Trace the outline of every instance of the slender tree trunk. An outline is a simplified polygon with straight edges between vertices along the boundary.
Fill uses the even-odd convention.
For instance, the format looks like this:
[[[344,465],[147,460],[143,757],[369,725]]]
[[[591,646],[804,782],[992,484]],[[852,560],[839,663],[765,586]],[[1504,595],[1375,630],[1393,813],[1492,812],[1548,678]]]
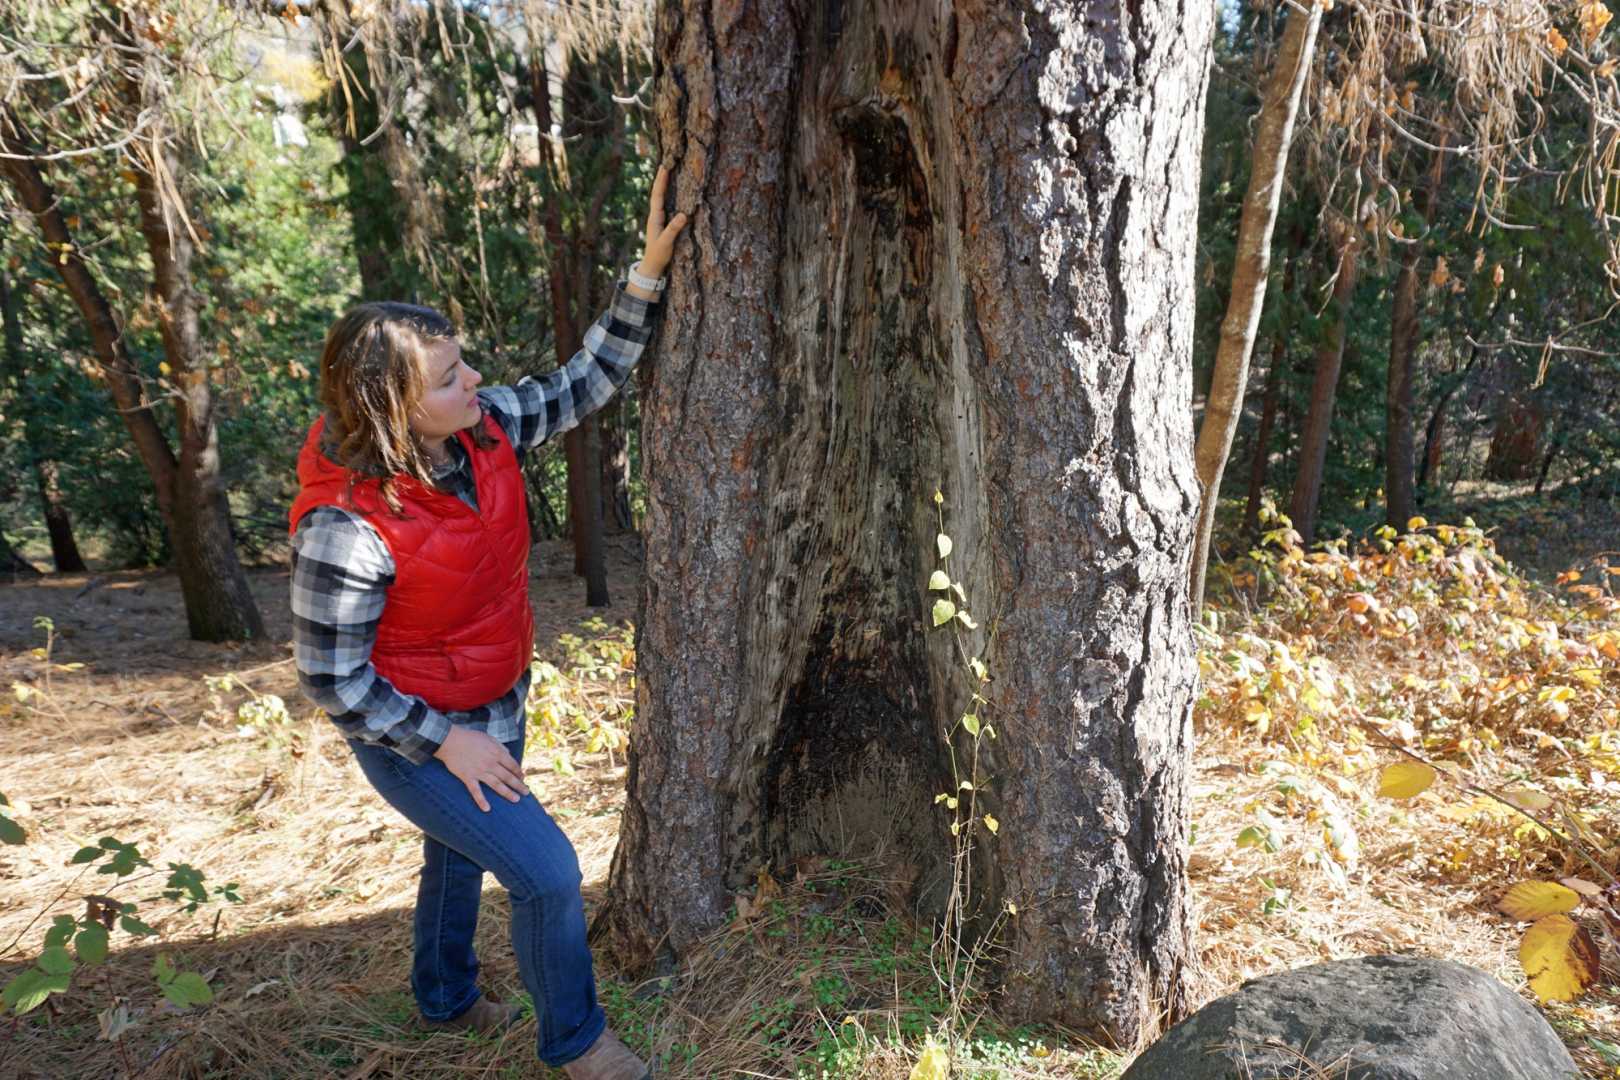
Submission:
[[[191,232],[172,207],[164,208],[157,178],[159,168],[170,178],[176,191],[183,190],[184,166],[174,149],[160,143],[135,170],[141,231],[152,262],[160,332],[174,390],[178,453],[173,479],[171,538],[192,638],[219,641],[263,638],[266,631],[236,551],[221,466],[214,402],[198,319],[199,299],[192,285],[191,267],[194,251]],[[139,89],[130,87],[131,106],[140,106]]]
[[[1549,440],[1549,444],[1538,471],[1534,491],[1537,496],[1541,494],[1553,463],[1557,456],[1562,444],[1562,440],[1555,436]]]
[[[1415,243],[1403,249],[1395,284],[1391,320],[1390,350],[1386,386],[1385,481],[1386,523],[1404,532],[1415,511],[1413,480],[1413,364],[1420,333],[1418,309],[1420,245]]]
[[[1260,509],[1265,490],[1269,461],[1269,448],[1278,410],[1283,368],[1287,361],[1287,324],[1282,322],[1274,339],[1271,359],[1267,370],[1261,413],[1254,441],[1244,519],[1245,534],[1252,535],[1258,531]]]
[[[53,564],[58,573],[82,573],[87,567],[77,546],[70,514],[59,486],[57,462],[36,454],[33,461],[36,486],[41,501],[42,513],[51,547]]]
[[[184,352],[183,341],[196,342],[196,309],[189,282],[189,239],[170,244],[158,207],[150,171],[136,170],[143,231],[153,258],[158,297],[163,303],[165,349],[180,396],[176,408],[182,448],[178,459],[152,414],[152,404],[124,346],[121,331],[106,300],[75,247],[57,198],[34,160],[26,157],[3,157],[0,166],[58,256],[52,260],[87,323],[102,375],[154,483],[156,499],[170,536],[193,639],[226,640],[263,636],[264,628],[233,547],[218,472],[217,441],[211,411],[206,371],[195,351]],[[9,114],[0,125],[0,150],[8,154],[31,154],[31,142]],[[176,182],[180,179],[177,162],[170,162]],[[174,253],[179,243],[186,245],[183,258]],[[170,352],[171,336],[182,351]],[[155,213],[156,236],[148,230]]]
[[[917,903],[938,912],[950,877],[949,819],[933,798],[954,786],[947,741],[972,691],[949,631],[928,629],[938,488],[955,550],[948,563],[981,623],[962,639],[991,669],[980,713],[1000,734],[977,743],[989,776],[978,806],[1001,820],[996,837],[979,830],[974,898],[985,916],[1017,904],[997,952],[1007,1016],[1056,1020],[1131,1045],[1188,1003],[1191,951],[1184,864],[1194,666],[1186,579],[1197,493],[1185,416],[1198,164],[1212,7],[1143,1],[1096,18],[1080,2],[812,4],[805,10],[664,0],[659,10],[658,122],[680,208],[696,214],[672,271],[661,356],[647,369],[643,413],[647,556],[638,633],[638,718],[606,926],[631,958],[695,948],[762,866],[785,868],[800,854],[885,852],[917,870]]]
[[[568,182],[560,163],[560,152],[550,141],[553,122],[552,94],[543,41],[531,40],[530,75],[533,106],[539,131],[542,168],[548,180],[543,218],[547,249],[547,275],[552,309],[553,335],[559,365],[566,364],[582,347],[583,320],[577,306],[585,290],[581,287],[573,245],[564,230],[561,210]],[[603,548],[600,470],[599,458],[591,456],[591,449],[600,445],[594,434],[596,419],[590,416],[564,436],[570,529],[574,550],[574,574],[586,578],[587,604],[594,607],[609,604]]]
[[[1416,512],[1414,478],[1413,379],[1417,353],[1422,337],[1420,321],[1420,264],[1427,250],[1424,241],[1417,239],[1403,248],[1392,301],[1390,349],[1386,386],[1385,490],[1387,524],[1404,532]],[[1425,233],[1435,218],[1446,155],[1443,149],[1435,150],[1423,199]],[[1441,148],[1447,142],[1442,135]]]
[[[620,397],[614,404],[598,413],[601,444],[601,487],[603,498],[603,531],[608,534],[622,534],[633,530],[634,524],[630,502],[630,469],[626,423],[628,412],[622,392]]]
[[[1334,320],[1316,349],[1315,370],[1309,408],[1301,441],[1300,454],[1290,508],[1292,524],[1306,546],[1314,541],[1319,499],[1337,387],[1341,370],[1351,303],[1356,283],[1359,240],[1347,229],[1339,242],[1338,263],[1332,302]]]
[[[1252,158],[1252,169],[1240,219],[1229,302],[1222,324],[1212,382],[1197,440],[1195,457],[1201,495],[1191,568],[1190,594],[1195,612],[1202,608],[1208,559],[1222,477],[1245,398],[1249,364],[1267,290],[1272,235],[1282,192],[1299,100],[1311,63],[1324,6],[1309,0],[1303,10],[1289,10],[1271,74],[1263,90]]]
[[[59,487],[57,463],[47,456],[43,443],[44,433],[33,409],[25,405],[23,424],[27,455],[30,459],[56,571],[64,573],[85,571],[86,566],[76,544],[70,515]],[[4,270],[0,267],[0,316],[6,353],[6,366],[19,394],[24,386],[29,366],[25,357],[18,295],[12,289]]]

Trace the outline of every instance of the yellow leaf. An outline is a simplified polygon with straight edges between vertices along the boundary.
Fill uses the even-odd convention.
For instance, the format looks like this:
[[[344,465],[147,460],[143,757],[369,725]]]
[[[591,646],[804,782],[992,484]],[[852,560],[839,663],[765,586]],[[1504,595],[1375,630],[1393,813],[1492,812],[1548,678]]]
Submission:
[[[986,828],[993,834],[997,834],[999,830],[999,822],[996,818],[989,814],[984,814],[983,819]]]
[[[1553,801],[1549,796],[1541,792],[1529,789],[1510,789],[1502,793],[1503,798],[1508,802],[1527,811],[1536,812],[1547,809],[1552,805]]]
[[[944,571],[937,570],[932,573],[928,583],[928,589],[932,591],[945,591],[949,589],[951,584],[949,577]]]
[[[953,548],[953,544],[951,538],[947,535],[943,533],[939,533],[936,538],[936,543],[939,557],[943,559],[949,556]]]
[[[1580,30],[1584,47],[1590,48],[1612,18],[1612,14],[1606,6],[1597,0],[1590,0],[1590,2],[1583,4],[1579,11]]]
[[[932,620],[935,627],[940,626],[950,621],[956,614],[956,607],[950,600],[940,599],[935,602],[932,609]]]
[[[1437,776],[1436,770],[1423,762],[1402,761],[1386,767],[1380,775],[1379,795],[1390,798],[1403,799],[1415,797],[1432,785]]]
[[[949,1055],[945,1048],[936,1044],[927,1047],[910,1073],[909,1080],[948,1080],[950,1062]]]
[[[1532,921],[1550,915],[1568,913],[1580,904],[1580,896],[1567,886],[1552,882],[1530,880],[1517,883],[1506,892],[1498,902],[1497,907],[1502,913],[1515,920]]]
[[[1545,41],[1555,57],[1560,57],[1567,51],[1568,45],[1567,39],[1566,40],[1556,27],[1549,29]]]
[[[163,361],[158,364],[161,375],[167,376],[171,374],[171,366],[165,361]]]
[[[1532,989],[1543,1002],[1574,1000],[1594,981],[1598,968],[1599,954],[1588,932],[1566,915],[1554,914],[1541,919],[1528,929],[1520,945],[1519,958]]]
[[[1425,528],[1428,524],[1426,518],[1419,516],[1414,516],[1409,519],[1407,526],[1409,532],[1415,532]]]

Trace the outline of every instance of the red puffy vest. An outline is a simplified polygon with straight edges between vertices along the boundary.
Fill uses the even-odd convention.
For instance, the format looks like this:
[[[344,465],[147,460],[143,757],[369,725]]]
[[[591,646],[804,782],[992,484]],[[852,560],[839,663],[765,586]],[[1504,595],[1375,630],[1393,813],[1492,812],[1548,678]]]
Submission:
[[[349,473],[319,450],[325,418],[315,421],[297,462],[301,490],[290,511],[290,529],[317,506],[334,505],[361,514],[387,545],[396,566],[395,583],[389,588],[371,659],[376,671],[403,693],[417,695],[439,711],[465,711],[494,701],[514,686],[532,657],[533,629],[527,567],[530,539],[522,477],[513,448],[498,423],[486,415],[483,427],[498,445],[479,451],[466,431],[457,434],[471,461],[479,506],[477,512],[455,496],[405,477],[395,485],[406,518],[389,511],[375,479],[358,479],[349,493]]]

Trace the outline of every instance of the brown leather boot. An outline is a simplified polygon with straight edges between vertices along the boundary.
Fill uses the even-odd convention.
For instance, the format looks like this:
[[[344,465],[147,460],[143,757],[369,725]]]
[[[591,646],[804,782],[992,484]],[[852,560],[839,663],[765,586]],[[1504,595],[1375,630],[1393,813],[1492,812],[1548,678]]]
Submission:
[[[447,1021],[434,1021],[423,1019],[423,1025],[431,1030],[454,1031],[475,1031],[484,1035],[497,1035],[514,1024],[521,1013],[519,1006],[499,1003],[485,995],[480,995],[467,1010]]]
[[[605,1031],[585,1054],[562,1067],[569,1080],[652,1080],[646,1065],[609,1031]]]

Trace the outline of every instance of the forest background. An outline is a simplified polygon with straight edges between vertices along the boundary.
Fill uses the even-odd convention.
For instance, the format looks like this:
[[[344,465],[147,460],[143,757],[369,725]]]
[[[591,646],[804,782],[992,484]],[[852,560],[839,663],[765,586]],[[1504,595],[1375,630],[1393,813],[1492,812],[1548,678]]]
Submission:
[[[1616,837],[1620,405],[1612,34],[1604,4],[1500,4],[1502,47],[1419,42],[1378,5],[1321,4],[1305,51],[1272,5],[1219,5],[1205,119],[1189,430],[1198,431],[1223,393],[1217,362],[1245,272],[1259,285],[1246,379],[1226,402],[1235,432],[1217,473],[1202,616],[1197,882],[1211,985],[1371,942],[1443,950],[1444,936],[1485,967],[1511,956],[1515,937],[1492,906],[1515,880],[1577,874],[1585,851],[1611,857]],[[367,0],[225,5],[150,1],[111,5],[122,16],[97,29],[89,4],[11,5],[0,14],[5,162],[0,240],[0,562],[14,584],[0,600],[17,723],[90,707],[95,694],[73,690],[80,650],[118,652],[149,619],[182,611],[192,638],[268,640],[272,652],[187,652],[177,681],[149,684],[142,708],[235,732],[249,793],[219,797],[249,817],[304,789],[325,749],[277,665],[293,457],[318,407],[315,372],[325,328],[357,299],[412,299],[449,313],[472,363],[494,384],[549,369],[571,354],[633,256],[658,154],[652,108],[652,11],[634,3],[406,5],[384,20]],[[808,869],[789,893],[764,879],[737,919],[823,954],[785,962],[791,991],[735,986],[729,1022],[688,998],[649,999],[610,979],[611,1005],[674,1075],[754,1066],[797,1075],[907,1075],[961,998],[929,999],[928,941],[888,917],[866,926],[852,893],[889,888],[876,869],[834,861]],[[632,714],[634,659],[629,627],[644,513],[639,386],[634,379],[605,411],[525,466],[533,531],[550,563],[555,614],[531,711],[561,804],[591,819],[610,817]],[[218,1068],[282,1055],[357,1075],[426,1068],[393,999],[361,997],[335,1035],[210,1037],[173,991],[174,1016],[144,1015],[146,1043],[125,1034],[142,1000],[129,979],[88,996],[79,1061],[100,1016],[100,1049],[146,1069]],[[1378,784],[1345,785],[1318,772],[1329,759],[1374,771],[1379,743],[1350,717],[1400,717],[1410,746],[1494,791],[1533,788],[1568,801],[1573,840],[1481,805],[1478,790],[1437,806],[1432,822],[1367,809]],[[986,1025],[963,1039],[958,1067],[1107,1076],[1124,1056],[1053,1031]],[[1268,267],[1242,241],[1264,99],[1278,72],[1297,73],[1298,118],[1286,143]],[[1593,1076],[1620,1071],[1614,980],[1593,969],[1554,1017]],[[835,971],[824,952],[850,925],[882,943],[887,971]],[[351,902],[401,887],[388,861],[328,870]],[[254,960],[235,981],[244,1005],[305,985]],[[871,1005],[861,978],[895,984],[885,1023],[845,1023]],[[85,599],[148,590],[162,601],[79,618]],[[246,855],[220,839],[209,842],[213,878],[242,878]],[[178,591],[164,569],[207,564],[217,584]],[[200,944],[185,951],[206,985],[224,981]],[[162,667],[136,649],[125,659],[134,685]],[[1476,666],[1428,669],[1463,640]],[[1361,903],[1397,911],[1332,929]],[[27,824],[48,810],[37,795],[10,816]],[[315,993],[354,996],[355,971]],[[277,1017],[308,1017],[312,1004],[283,999]],[[17,876],[48,895],[46,868]],[[238,899],[198,885],[204,906]]]

